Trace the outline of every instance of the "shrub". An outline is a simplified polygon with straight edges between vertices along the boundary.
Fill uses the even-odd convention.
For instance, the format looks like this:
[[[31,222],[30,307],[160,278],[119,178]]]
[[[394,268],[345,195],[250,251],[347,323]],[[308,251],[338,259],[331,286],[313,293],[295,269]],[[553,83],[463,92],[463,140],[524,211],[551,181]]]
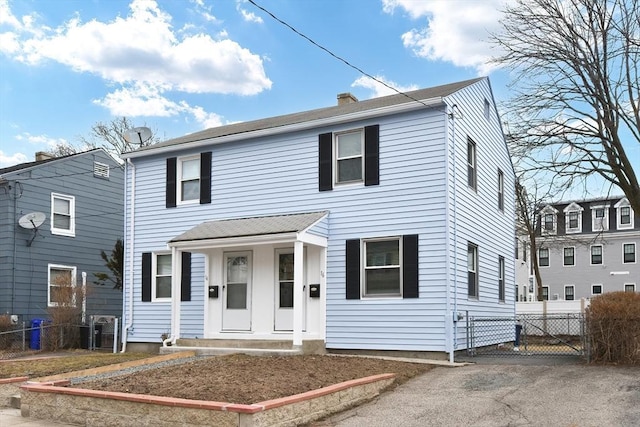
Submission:
[[[602,363],[614,363],[634,365],[640,365],[640,293],[622,292],[614,292],[600,295],[592,299],[590,305],[586,311],[586,318],[589,337],[590,351],[591,362]]]

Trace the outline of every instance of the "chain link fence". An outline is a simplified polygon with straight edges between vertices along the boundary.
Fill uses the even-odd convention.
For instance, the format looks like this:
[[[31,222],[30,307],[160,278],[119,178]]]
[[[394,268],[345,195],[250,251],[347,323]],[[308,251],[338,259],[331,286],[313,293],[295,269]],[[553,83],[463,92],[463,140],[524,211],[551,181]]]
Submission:
[[[508,317],[467,317],[467,351],[470,356],[477,356],[516,357],[524,355],[533,356],[579,356],[588,357],[588,341],[586,337],[584,314],[579,313],[569,313],[571,314],[523,315]]]

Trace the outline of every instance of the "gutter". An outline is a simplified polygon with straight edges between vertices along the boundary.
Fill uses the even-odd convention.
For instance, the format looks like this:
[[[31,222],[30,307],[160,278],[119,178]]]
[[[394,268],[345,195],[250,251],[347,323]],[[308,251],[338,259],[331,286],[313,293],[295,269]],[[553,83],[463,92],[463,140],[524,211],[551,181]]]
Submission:
[[[444,103],[442,96],[417,102],[409,102],[402,104],[383,107],[371,110],[359,111],[338,116],[333,116],[320,119],[250,131],[215,137],[205,137],[191,141],[180,142],[163,146],[152,146],[152,148],[144,149],[122,154],[122,158],[129,159],[152,155],[170,153],[175,151],[199,148],[236,141],[275,135],[284,133],[302,131],[325,126],[333,125],[382,116],[416,110],[443,105]]]
[[[129,260],[128,264],[129,270],[129,278],[126,282],[129,286],[129,292],[128,299],[123,299],[123,314],[126,310],[125,304],[128,304],[127,324],[123,327],[122,338],[122,342],[123,344],[121,352],[125,353],[126,349],[128,333],[133,325],[133,283],[134,275],[133,271],[134,255],[134,230],[135,208],[135,165],[127,158],[125,172],[125,192],[124,196],[125,200],[125,207],[127,197],[126,190],[129,178],[128,177],[128,169],[131,168],[131,184],[129,236],[129,243],[128,248]],[[125,221],[125,231],[126,229],[126,219]],[[123,293],[125,287],[123,283]]]

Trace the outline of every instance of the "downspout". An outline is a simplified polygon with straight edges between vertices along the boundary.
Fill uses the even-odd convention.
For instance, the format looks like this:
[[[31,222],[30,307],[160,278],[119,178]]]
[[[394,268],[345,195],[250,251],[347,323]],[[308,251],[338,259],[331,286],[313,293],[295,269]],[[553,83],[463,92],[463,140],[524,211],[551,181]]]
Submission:
[[[134,259],[134,227],[135,205],[135,167],[131,160],[127,158],[125,178],[125,190],[128,188],[129,177],[127,172],[130,167],[131,173],[131,177],[130,182],[131,186],[129,229],[129,241],[128,248],[129,260],[128,264],[129,270],[129,277],[126,282],[129,286],[129,294],[126,300],[123,300],[123,313],[125,310],[125,304],[128,304],[127,324],[123,327],[122,336],[122,342],[123,344],[121,352],[125,353],[126,349],[128,333],[133,325],[133,287],[134,271],[133,267]],[[124,197],[126,206],[127,195],[125,191]],[[125,221],[125,231],[126,229],[126,219]]]
[[[447,285],[449,289],[446,294],[447,300],[447,306],[449,309],[451,302],[450,290],[453,294],[453,308],[450,312],[448,321],[451,326],[451,343],[449,355],[449,359],[450,363],[454,363],[455,359],[454,355],[457,342],[457,329],[456,324],[458,320],[457,307],[457,235],[456,204],[456,154],[455,150],[456,144],[455,119],[455,111],[458,107],[455,103],[446,117],[451,120],[452,136],[452,151],[450,151],[448,140],[447,143],[447,160],[452,154],[452,177],[453,182],[451,182],[448,167],[446,171],[446,183],[447,187],[446,198],[446,225],[447,235],[446,242],[447,246],[446,255],[447,281],[451,280],[450,269],[451,271],[450,238],[451,221],[453,225],[452,229],[453,237],[454,254],[453,259],[453,282]],[[452,189],[451,194],[451,202],[454,205],[451,213],[449,202],[450,188]],[[452,220],[449,214],[453,215]]]
[[[17,194],[17,189],[18,183],[16,180],[14,183],[13,211],[13,245],[12,280],[11,307],[11,315],[15,314],[15,306],[16,270],[16,266],[17,262],[16,258],[17,252],[17,223],[16,219],[17,215],[17,203],[18,199]],[[9,185],[7,196],[11,200],[11,189]]]

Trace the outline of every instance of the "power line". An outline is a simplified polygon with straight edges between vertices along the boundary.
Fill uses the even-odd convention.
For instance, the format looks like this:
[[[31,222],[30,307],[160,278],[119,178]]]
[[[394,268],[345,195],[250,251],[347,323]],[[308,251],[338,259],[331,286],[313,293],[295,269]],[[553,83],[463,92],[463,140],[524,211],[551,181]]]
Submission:
[[[429,106],[421,101],[391,86],[385,82],[375,77],[349,62],[349,61],[334,53],[330,50],[321,45],[295,28],[291,25],[276,16],[271,12],[258,4],[253,0],[247,0],[253,5],[267,14],[275,20],[288,28],[301,37],[305,39],[315,46],[319,48],[338,60],[342,62],[351,68],[390,89],[397,93],[406,97],[427,107]]]

